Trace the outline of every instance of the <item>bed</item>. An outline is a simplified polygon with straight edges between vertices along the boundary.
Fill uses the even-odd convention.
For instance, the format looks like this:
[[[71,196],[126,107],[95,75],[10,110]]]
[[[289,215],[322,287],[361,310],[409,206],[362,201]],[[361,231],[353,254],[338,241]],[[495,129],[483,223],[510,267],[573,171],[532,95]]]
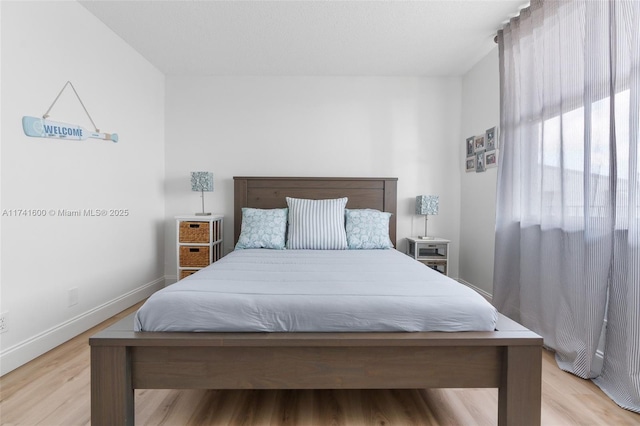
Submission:
[[[153,294],[135,314],[134,331],[157,332],[350,332],[492,331],[496,328],[497,312],[480,294],[394,249],[310,250],[277,250],[260,248],[236,250],[199,272]]]
[[[134,422],[134,389],[341,389],[462,388],[499,388],[498,423],[502,425],[540,424],[542,339],[534,333],[499,314],[494,331],[436,332],[213,332],[190,333],[182,332],[133,332],[133,319],[125,319],[90,338],[91,352],[91,416],[93,425],[128,425]],[[348,197],[350,209],[371,208],[393,213],[389,226],[390,241],[396,243],[396,178],[311,178],[235,177],[234,238],[238,240],[243,207],[267,209],[286,207],[285,197],[320,199]]]

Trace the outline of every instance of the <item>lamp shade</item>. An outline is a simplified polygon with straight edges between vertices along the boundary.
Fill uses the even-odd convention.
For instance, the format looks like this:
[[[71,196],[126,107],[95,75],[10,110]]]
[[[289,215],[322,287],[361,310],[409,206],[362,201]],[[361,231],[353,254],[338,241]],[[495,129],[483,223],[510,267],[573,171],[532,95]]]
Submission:
[[[214,188],[213,179],[213,172],[191,172],[191,183],[192,191],[196,191],[213,192]]]
[[[416,197],[416,201],[415,214],[420,215],[434,215],[438,214],[439,206],[439,196],[435,195],[420,195]]]

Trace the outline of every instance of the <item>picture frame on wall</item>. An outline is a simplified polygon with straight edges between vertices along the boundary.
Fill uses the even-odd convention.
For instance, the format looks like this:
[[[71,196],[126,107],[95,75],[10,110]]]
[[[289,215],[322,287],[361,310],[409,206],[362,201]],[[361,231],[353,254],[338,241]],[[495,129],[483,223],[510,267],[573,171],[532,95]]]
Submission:
[[[492,168],[497,167],[497,150],[492,150],[494,151],[486,151],[485,154],[485,168]]]
[[[497,149],[497,127],[495,126],[491,128],[486,130],[485,135],[485,143],[486,151],[489,151]]]
[[[482,151],[476,152],[475,157],[476,169],[475,169],[477,173],[484,172],[486,168],[485,157],[485,152],[483,149]]]
[[[486,150],[485,149],[485,139],[484,135],[480,135],[482,136],[476,136],[474,142],[474,152],[478,153],[478,152]]]
[[[474,146],[475,136],[471,136],[466,139],[466,156],[469,157],[473,157],[475,150]]]
[[[467,173],[471,172],[475,172],[475,156],[470,157],[466,158],[466,171]]]

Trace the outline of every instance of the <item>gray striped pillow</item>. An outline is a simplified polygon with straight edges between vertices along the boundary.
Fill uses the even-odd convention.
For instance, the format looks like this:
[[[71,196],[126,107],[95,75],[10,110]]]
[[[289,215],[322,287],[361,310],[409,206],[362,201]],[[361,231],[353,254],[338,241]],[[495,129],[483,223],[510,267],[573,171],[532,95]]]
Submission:
[[[287,245],[287,249],[305,249],[338,250],[347,249],[347,243],[344,218],[347,198],[320,200],[301,199],[286,197],[289,210],[289,223]]]

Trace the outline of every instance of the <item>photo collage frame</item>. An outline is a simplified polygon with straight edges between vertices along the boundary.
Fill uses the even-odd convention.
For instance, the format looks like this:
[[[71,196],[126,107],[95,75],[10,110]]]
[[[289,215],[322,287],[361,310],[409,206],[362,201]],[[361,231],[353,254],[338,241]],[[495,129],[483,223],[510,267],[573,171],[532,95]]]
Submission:
[[[465,147],[466,152],[465,163],[465,168],[466,172],[474,172],[478,173],[483,172],[487,169],[497,167],[498,153],[498,128],[495,126],[487,130],[483,135],[473,136],[466,138]]]

